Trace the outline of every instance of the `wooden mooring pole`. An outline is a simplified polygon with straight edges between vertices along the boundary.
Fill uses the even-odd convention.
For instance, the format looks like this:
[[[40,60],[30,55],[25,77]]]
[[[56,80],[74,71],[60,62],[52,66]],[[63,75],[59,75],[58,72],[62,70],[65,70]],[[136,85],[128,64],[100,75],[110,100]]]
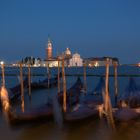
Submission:
[[[108,112],[109,104],[108,105],[109,101],[109,59],[107,59],[106,62],[106,68],[105,81],[105,111]]]
[[[67,108],[66,105],[66,83],[65,72],[64,59],[62,59],[62,72],[63,86],[63,110],[65,113]]]
[[[24,89],[23,78],[22,65],[20,62],[20,76],[21,90],[21,109],[23,113],[24,111]]]
[[[31,68],[29,63],[28,65],[28,85],[29,97],[31,100]]]
[[[60,62],[58,58],[58,94],[60,94]]]
[[[113,116],[112,112],[112,108],[111,101],[109,94],[109,58],[107,58],[106,61],[106,72],[105,79],[106,77],[105,82],[105,110],[108,123],[110,124],[114,131],[115,129],[115,125]]]
[[[117,105],[117,101],[118,93],[118,81],[117,76],[118,78],[117,71],[117,62],[114,62],[114,82],[115,96],[115,107]]]
[[[49,61],[47,65],[47,69],[48,81],[48,88],[50,88],[50,72],[49,63]]]
[[[87,90],[86,77],[86,63],[84,62],[83,66],[84,64],[84,89],[85,93],[84,91],[85,95]]]
[[[6,87],[5,86],[5,77],[4,66],[4,62],[1,62],[2,75],[2,86]]]

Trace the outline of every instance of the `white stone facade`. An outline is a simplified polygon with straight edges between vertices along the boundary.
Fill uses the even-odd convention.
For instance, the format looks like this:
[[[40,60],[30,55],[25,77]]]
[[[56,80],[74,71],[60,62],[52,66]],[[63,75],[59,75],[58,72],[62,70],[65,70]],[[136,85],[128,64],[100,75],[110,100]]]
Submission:
[[[74,53],[76,54],[73,54],[72,58],[68,61],[70,61],[69,66],[83,66],[83,60],[78,53]]]

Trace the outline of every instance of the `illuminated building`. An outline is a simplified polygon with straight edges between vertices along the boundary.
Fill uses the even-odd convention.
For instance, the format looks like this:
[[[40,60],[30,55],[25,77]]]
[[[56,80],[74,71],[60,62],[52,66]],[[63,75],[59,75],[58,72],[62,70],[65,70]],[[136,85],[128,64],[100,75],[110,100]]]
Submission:
[[[69,48],[66,48],[66,50],[64,54],[65,60],[65,66],[69,66],[70,64],[70,60],[72,57],[72,56],[71,52]]]
[[[65,55],[66,58],[71,58],[71,52],[69,48],[66,48]]]
[[[46,47],[47,55],[47,59],[52,59],[52,44],[50,40],[51,39],[48,39],[47,48]]]
[[[87,66],[92,67],[105,66],[106,64],[106,58],[109,58],[109,64],[110,66],[114,65],[115,62],[118,66],[119,65],[119,61],[118,58],[110,57],[90,57],[92,58],[88,58],[84,59],[85,62]]]
[[[83,66],[83,59],[81,59],[80,54],[76,53],[74,54],[73,54],[71,59],[69,61],[70,65],[68,66]]]

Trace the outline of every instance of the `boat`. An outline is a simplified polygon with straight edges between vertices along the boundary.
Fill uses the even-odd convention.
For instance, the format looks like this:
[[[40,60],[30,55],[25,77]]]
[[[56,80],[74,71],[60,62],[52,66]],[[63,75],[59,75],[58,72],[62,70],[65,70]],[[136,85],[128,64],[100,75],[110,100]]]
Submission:
[[[103,103],[103,99],[104,95],[103,94],[105,90],[105,82],[104,77],[101,76],[98,83],[97,84],[97,85],[93,91],[86,94],[83,98],[83,102],[86,104],[92,104],[94,106],[95,105],[99,105]]]
[[[3,112],[9,124],[13,126],[14,125],[29,123],[39,121],[51,119],[53,118],[53,108],[52,104],[49,103],[36,108],[33,108],[23,112],[21,111],[15,111],[15,109],[12,109],[9,101],[9,98],[7,89],[3,86],[1,88],[1,100]]]
[[[13,104],[19,101],[21,96],[20,97],[21,93],[21,84],[20,83],[15,86],[10,88],[8,88],[8,92],[10,104],[11,103]],[[24,89],[26,89],[27,91],[28,87],[28,77],[26,76],[23,81]]]
[[[31,89],[34,90],[40,89],[49,88],[57,86],[58,82],[58,77],[56,76],[54,77],[53,77],[49,79],[47,78],[41,81],[41,80],[33,82],[31,82]],[[62,76],[61,71],[59,75],[60,75],[60,79]]]
[[[89,106],[86,104],[80,104],[82,103],[75,105],[74,108],[69,110],[63,114],[64,122],[68,123],[80,121],[87,119],[94,118],[92,117],[97,117],[99,116],[98,107],[95,107]]]
[[[81,89],[83,88],[83,84],[80,77],[78,75],[76,82],[68,89],[67,89],[66,93],[67,105],[70,106],[73,104],[77,103],[79,101],[79,97],[81,93]],[[58,100],[61,105],[63,104],[63,91],[60,91],[60,93],[58,93]]]
[[[80,97],[80,99],[79,104],[78,102],[75,106],[74,105],[72,109],[70,108],[69,107],[66,113],[64,113],[64,121],[69,123],[70,122],[75,122],[83,120],[87,120],[87,119],[95,117],[95,118],[99,117],[99,110],[102,106],[103,102],[103,98],[102,93],[104,89],[105,85],[103,77],[101,77],[98,84],[97,85],[93,93],[91,95],[91,93],[84,95],[83,93]]]
[[[124,93],[119,99],[118,103],[117,108],[112,109],[114,110],[113,112],[114,118],[118,121],[128,121],[140,118],[140,86],[136,84],[136,83],[135,79],[131,77],[129,80],[128,86],[126,88]]]
[[[21,124],[35,122],[40,122],[45,120],[49,120],[53,118],[53,108],[52,104],[45,104],[47,105],[43,105],[37,108],[33,108],[29,110],[24,112],[20,112],[10,111],[7,113],[8,118],[8,122],[12,125],[16,125]]]

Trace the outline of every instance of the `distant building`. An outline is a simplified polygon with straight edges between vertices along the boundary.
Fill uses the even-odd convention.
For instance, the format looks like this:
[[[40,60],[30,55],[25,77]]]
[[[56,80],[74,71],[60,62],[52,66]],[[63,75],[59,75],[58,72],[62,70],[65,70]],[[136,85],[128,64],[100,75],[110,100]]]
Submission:
[[[46,51],[47,57],[45,58],[49,59],[52,59],[52,44],[49,38],[48,41]]]
[[[80,56],[80,54],[76,53],[74,54],[73,54],[71,59],[69,61],[69,66],[83,66],[83,60]]]
[[[119,62],[118,58],[114,57],[116,58],[112,57],[90,57],[92,58],[88,58],[84,59],[84,63],[85,62],[87,66],[91,67],[95,66],[96,67],[101,66],[105,66],[106,64],[106,59],[109,58],[109,63],[110,65],[114,65],[114,63],[118,64],[119,66]]]
[[[69,66],[70,64],[70,60],[72,57],[72,56],[71,52],[69,48],[66,48],[66,50],[64,54],[65,62],[65,66]]]
[[[35,58],[34,65],[36,67],[41,66],[42,62],[43,61],[39,58]]]
[[[69,48],[66,48],[65,55],[66,58],[71,58],[72,54],[71,56],[71,52]]]

